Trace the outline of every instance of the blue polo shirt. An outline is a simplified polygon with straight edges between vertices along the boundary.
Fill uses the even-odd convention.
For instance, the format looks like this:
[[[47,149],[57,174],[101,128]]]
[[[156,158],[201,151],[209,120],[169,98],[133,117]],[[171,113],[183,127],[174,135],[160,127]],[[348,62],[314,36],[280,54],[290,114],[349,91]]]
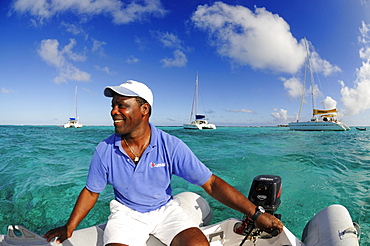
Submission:
[[[121,146],[121,135],[117,134],[112,135],[100,143],[96,148],[91,162],[86,185],[87,189],[93,192],[98,193],[102,192],[107,184],[111,184],[114,189],[115,199],[127,206],[139,212],[148,212],[159,208],[172,199],[172,190],[170,184],[171,178],[173,174],[183,178],[189,182],[196,185],[201,186],[209,179],[212,174],[210,170],[203,164],[181,140],[158,129],[150,123],[151,131],[151,138],[149,146],[146,148],[137,165],[130,159]]]

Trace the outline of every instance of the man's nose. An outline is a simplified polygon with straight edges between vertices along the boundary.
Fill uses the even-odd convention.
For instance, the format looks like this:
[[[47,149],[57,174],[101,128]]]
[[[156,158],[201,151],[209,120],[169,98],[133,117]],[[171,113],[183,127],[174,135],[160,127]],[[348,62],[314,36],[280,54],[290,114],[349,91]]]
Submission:
[[[111,115],[115,115],[120,114],[119,109],[118,111],[118,106],[113,106],[111,110]]]

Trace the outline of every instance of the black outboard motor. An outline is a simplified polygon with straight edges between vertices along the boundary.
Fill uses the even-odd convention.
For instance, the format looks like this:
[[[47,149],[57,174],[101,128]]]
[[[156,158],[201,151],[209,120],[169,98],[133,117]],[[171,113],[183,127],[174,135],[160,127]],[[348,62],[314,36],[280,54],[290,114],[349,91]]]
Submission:
[[[262,206],[265,210],[267,212],[271,214],[275,214],[276,210],[280,206],[281,200],[280,198],[282,190],[282,182],[280,176],[270,175],[259,175],[253,179],[248,198],[254,205],[258,206]]]
[[[281,202],[282,182],[280,176],[270,175],[259,175],[253,179],[248,198],[254,205],[263,207],[267,213],[269,213],[273,215],[279,219],[281,219],[281,215],[275,213]],[[279,234],[278,230],[274,231],[270,233],[265,233],[261,230],[255,227],[254,221],[247,217],[240,222],[237,222],[234,226],[234,232],[241,235],[245,236],[240,245],[242,246],[247,239],[255,240],[257,237],[266,239],[270,238]]]

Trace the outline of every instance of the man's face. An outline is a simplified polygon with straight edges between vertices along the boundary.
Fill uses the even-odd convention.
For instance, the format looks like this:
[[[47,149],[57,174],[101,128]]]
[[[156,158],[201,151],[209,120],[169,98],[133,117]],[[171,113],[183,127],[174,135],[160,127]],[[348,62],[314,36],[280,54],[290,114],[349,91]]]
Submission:
[[[143,115],[141,111],[141,108],[137,102],[135,97],[127,97],[123,96],[115,95],[112,100],[112,104],[111,115],[114,122],[115,132],[122,135],[129,134],[137,129],[143,121]]]

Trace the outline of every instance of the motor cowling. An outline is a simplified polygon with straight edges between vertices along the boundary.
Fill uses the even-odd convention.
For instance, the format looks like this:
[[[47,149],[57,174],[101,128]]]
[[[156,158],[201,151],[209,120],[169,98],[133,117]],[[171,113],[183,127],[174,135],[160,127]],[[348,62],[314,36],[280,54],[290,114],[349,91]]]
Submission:
[[[258,206],[262,206],[267,213],[274,214],[281,203],[282,182],[281,177],[273,175],[260,175],[254,178],[249,192],[248,198],[254,205]]]
[[[282,182],[280,176],[270,175],[259,175],[253,179],[249,193],[248,198],[254,205],[263,207],[267,213],[269,213],[273,215],[279,219],[281,219],[281,215],[275,213],[281,202],[280,198],[282,189]],[[275,236],[279,233],[277,229],[271,233],[265,233],[257,228],[256,228],[253,220],[248,217],[244,217],[243,221],[235,223],[233,230],[236,234],[244,235],[245,237],[241,245],[243,244],[246,239],[250,236],[258,236],[266,239]]]

